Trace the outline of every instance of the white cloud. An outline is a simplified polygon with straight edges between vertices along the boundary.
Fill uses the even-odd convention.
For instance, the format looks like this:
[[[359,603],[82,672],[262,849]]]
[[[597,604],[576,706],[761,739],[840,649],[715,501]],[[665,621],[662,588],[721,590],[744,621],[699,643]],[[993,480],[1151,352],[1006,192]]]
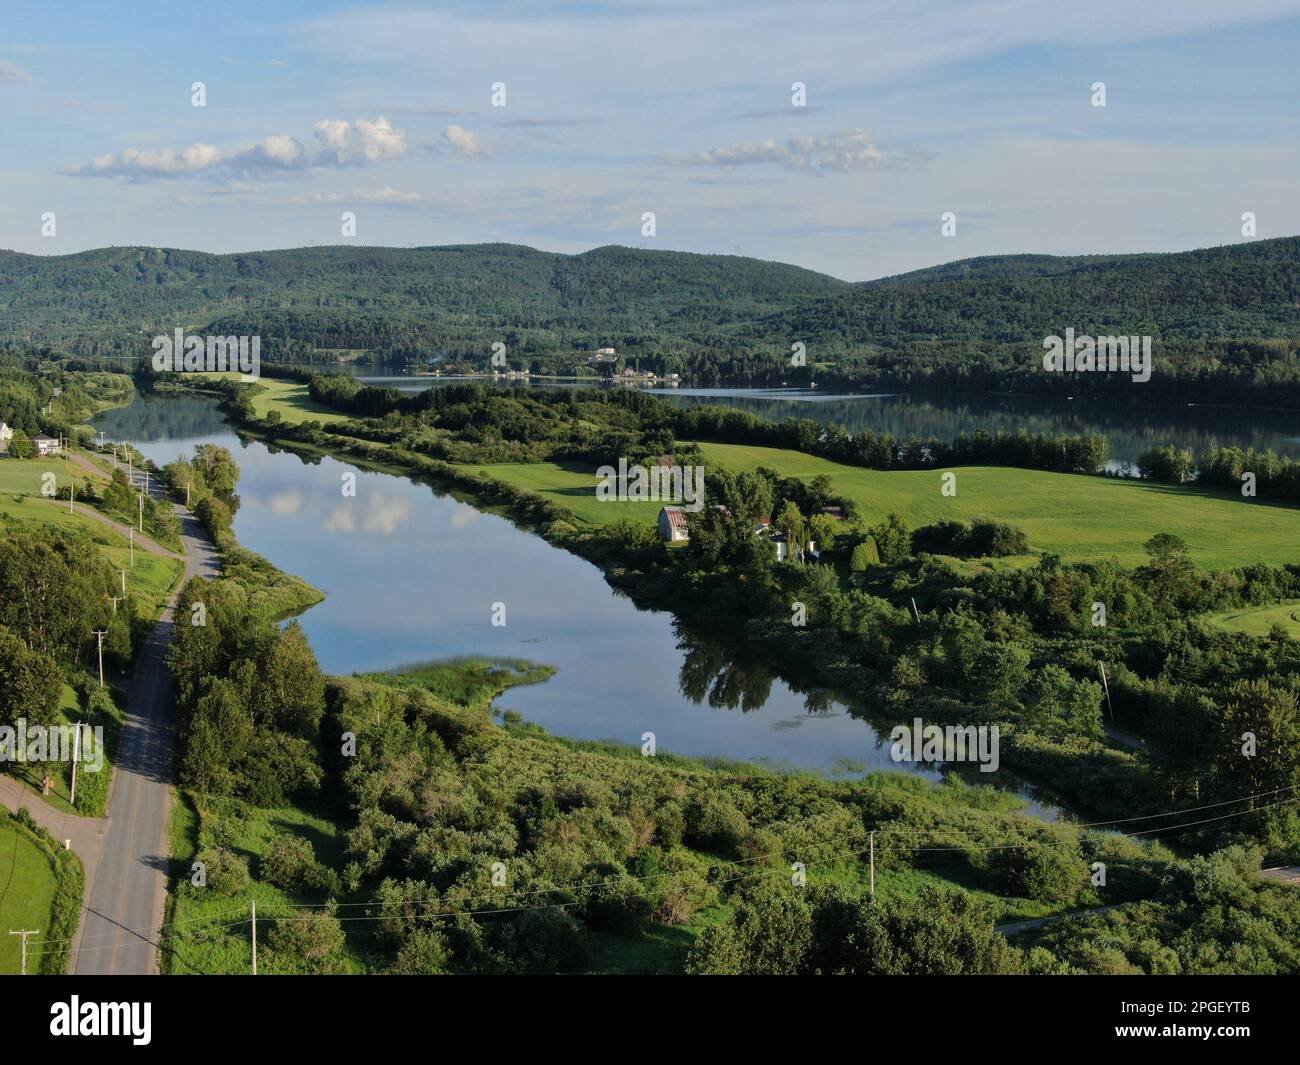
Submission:
[[[383,116],[373,121],[321,120],[313,128],[319,146],[315,154],[290,135],[273,135],[255,143],[226,148],[200,142],[183,149],[144,149],[126,148],[120,153],[97,156],[90,164],[67,171],[76,176],[123,177],[139,180],[185,177],[199,174],[236,176],[299,170],[306,168],[355,166],[401,158],[406,152],[405,130],[395,129]]]
[[[353,188],[349,193],[337,192],[324,192],[294,197],[287,202],[299,206],[321,204],[359,204],[383,206],[409,206],[425,202],[424,197],[417,193],[403,191],[387,186],[376,188]]]
[[[0,60],[0,85],[13,84],[19,84],[30,80],[30,76],[21,68],[9,60]]]
[[[304,502],[304,496],[302,492],[296,489],[286,489],[271,496],[268,502],[269,508],[274,515],[281,516],[291,516],[299,513]]]
[[[392,499],[379,495],[374,498],[362,524],[363,532],[378,532],[384,536],[389,536],[400,526],[410,519],[411,507],[409,498],[403,497]]]
[[[887,156],[863,129],[817,136],[798,136],[779,141],[775,139],[747,142],[700,152],[675,161],[689,165],[715,166],[730,169],[738,166],[760,164],[776,164],[788,170],[813,173],[832,172],[846,173],[865,170],[902,169],[924,162],[925,156],[920,153],[904,153]]]
[[[456,155],[467,158],[471,158],[480,154],[482,149],[475,133],[457,124],[451,124],[444,129],[442,134],[445,147]]]
[[[323,523],[323,528],[331,532],[350,532],[356,529],[356,519],[353,506],[342,502],[335,505]]]
[[[394,128],[386,117],[381,116],[373,121],[359,120],[355,123],[339,120],[323,120],[315,124],[314,132],[321,147],[320,160],[332,160],[337,166],[402,158],[406,152],[405,131]]]
[[[360,523],[360,531],[370,533],[378,533],[386,538],[409,520],[411,512],[410,500],[405,497],[389,498],[381,494],[372,497]],[[358,529],[357,512],[359,505],[354,501],[337,503],[322,525],[325,529],[332,532],[354,532]]]

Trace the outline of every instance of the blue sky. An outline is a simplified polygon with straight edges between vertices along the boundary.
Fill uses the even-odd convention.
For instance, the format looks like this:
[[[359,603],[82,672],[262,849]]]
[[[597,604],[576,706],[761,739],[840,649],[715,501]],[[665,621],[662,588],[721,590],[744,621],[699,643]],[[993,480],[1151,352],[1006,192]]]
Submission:
[[[1300,0],[1228,3],[1193,0],[790,2],[347,4],[295,3],[6,3],[0,40],[0,247],[54,255],[118,243],[233,251],[337,243],[411,245],[509,241],[569,253],[609,243],[782,259],[856,281],[977,254],[1175,250],[1241,241],[1241,213],[1254,212],[1260,237],[1300,234],[1300,74]],[[806,84],[807,107],[790,106],[794,81]],[[342,212],[356,214],[356,238],[341,236]],[[1107,107],[1093,107],[1091,84],[1105,82]],[[956,236],[941,235],[940,215],[957,214]],[[192,83],[205,83],[206,107],[191,106]],[[655,213],[656,234],[642,236],[642,213]],[[505,107],[492,106],[492,85],[505,83]],[[42,236],[44,213],[55,213],[56,235]]]

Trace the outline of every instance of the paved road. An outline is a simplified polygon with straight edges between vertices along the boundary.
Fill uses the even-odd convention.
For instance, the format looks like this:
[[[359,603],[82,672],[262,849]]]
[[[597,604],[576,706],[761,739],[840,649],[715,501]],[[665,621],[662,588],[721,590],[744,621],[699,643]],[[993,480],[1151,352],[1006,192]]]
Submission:
[[[87,906],[70,970],[79,974],[150,974],[158,972],[157,942],[164,910],[169,849],[167,839],[172,764],[174,689],[164,659],[171,635],[174,605],[184,582],[196,576],[214,577],[219,569],[216,553],[204,530],[188,512],[177,506],[187,558],[186,574],[137,659],[125,724],[119,740],[117,765],[109,801],[107,830],[93,876],[87,872]]]
[[[1014,936],[1020,932],[1033,928],[1037,928],[1067,918],[1102,913],[1117,908],[1118,903],[1096,907],[1070,911],[1038,918],[1005,923],[995,926],[995,931],[1006,937]]]
[[[1138,749],[1142,747],[1142,740],[1135,736],[1120,729],[1109,722],[1103,722],[1103,728],[1106,735],[1113,740],[1132,749]]]

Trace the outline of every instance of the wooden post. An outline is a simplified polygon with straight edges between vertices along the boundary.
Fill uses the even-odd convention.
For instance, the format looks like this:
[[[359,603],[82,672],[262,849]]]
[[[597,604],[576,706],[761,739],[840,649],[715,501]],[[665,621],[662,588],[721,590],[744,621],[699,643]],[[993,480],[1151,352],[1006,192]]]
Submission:
[[[1109,718],[1113,721],[1114,717],[1113,712],[1113,708],[1109,691],[1107,675],[1103,663],[1099,661],[1099,669],[1107,701]]]

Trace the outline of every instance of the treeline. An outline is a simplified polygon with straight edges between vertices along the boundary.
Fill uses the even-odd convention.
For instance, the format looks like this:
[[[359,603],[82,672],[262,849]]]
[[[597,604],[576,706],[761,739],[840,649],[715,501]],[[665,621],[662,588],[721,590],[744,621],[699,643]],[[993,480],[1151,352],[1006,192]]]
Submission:
[[[317,793],[321,781],[318,750],[320,720],[324,710],[324,679],[300,625],[294,622],[282,628],[249,610],[249,593],[236,581],[194,579],[186,586],[178,602],[168,663],[177,684],[178,779],[183,786],[204,792],[234,796],[260,806],[278,806],[291,798],[304,799]]]
[[[1198,459],[1190,449],[1167,445],[1146,450],[1137,461],[1137,473],[1145,479],[1178,484],[1192,482],[1220,487],[1239,492],[1245,497],[1261,497],[1300,502],[1300,460],[1279,456],[1270,449],[1260,451],[1254,448],[1220,447],[1211,448]]]
[[[87,371],[75,368],[73,362],[40,361],[15,352],[0,352],[0,421],[29,437],[40,433],[82,440],[90,435],[80,427],[104,406],[129,402],[133,389],[132,379],[121,372]],[[120,371],[120,364],[113,369]]]
[[[177,683],[177,726],[179,781],[186,787],[216,795],[239,795],[265,807],[314,795],[320,783],[317,747],[325,681],[301,627],[295,622],[280,628],[273,619],[280,613],[318,601],[321,595],[297,577],[285,576],[264,559],[240,547],[229,527],[237,502],[239,471],[228,449],[198,444],[191,459],[177,459],[163,470],[170,489],[182,499],[190,491],[190,501],[221,552],[223,577],[217,580],[191,579],[178,600],[168,662]]]
[[[746,411],[722,407],[700,406],[672,409],[671,428],[677,437],[793,449],[847,464],[875,469],[928,469],[971,464],[1005,465],[1064,472],[1097,473],[1104,471],[1109,457],[1109,443],[1103,435],[1071,436],[1067,434],[986,432],[962,434],[947,444],[932,437],[901,440],[891,435],[866,432],[851,434],[836,426],[826,426],[812,420],[788,418],[775,423]]]
[[[854,434],[807,419],[788,418],[776,423],[736,408],[701,406],[679,408],[640,391],[549,390],[539,393],[503,394],[472,385],[435,388],[415,393],[367,386],[347,375],[303,373],[314,401],[360,418],[405,418],[443,432],[469,447],[455,450],[445,439],[435,453],[451,462],[535,461],[552,457],[596,460],[597,465],[615,458],[671,453],[679,440],[727,442],[797,450],[842,463],[874,469],[929,469],[972,464],[1006,465],[1063,472],[1100,473],[1106,469],[1110,445],[1104,436],[986,432],[962,434],[951,442],[864,432]],[[400,435],[395,427],[388,438]]]
[[[108,747],[99,773],[83,773],[77,784],[76,810],[86,816],[102,816],[111,772],[107,759],[115,746],[119,715],[110,688],[101,688],[93,672],[98,668],[96,631],[104,633],[103,652],[105,670],[125,669],[150,619],[143,615],[135,596],[120,596],[117,575],[87,535],[67,532],[41,522],[21,523],[10,519],[0,523],[0,726],[18,729],[22,720],[28,730],[68,724],[62,707],[65,684],[75,690],[80,719],[89,726],[103,728]],[[71,763],[51,750],[43,768],[56,782],[61,775],[66,783]],[[113,609],[110,597],[118,597],[117,609]]]

